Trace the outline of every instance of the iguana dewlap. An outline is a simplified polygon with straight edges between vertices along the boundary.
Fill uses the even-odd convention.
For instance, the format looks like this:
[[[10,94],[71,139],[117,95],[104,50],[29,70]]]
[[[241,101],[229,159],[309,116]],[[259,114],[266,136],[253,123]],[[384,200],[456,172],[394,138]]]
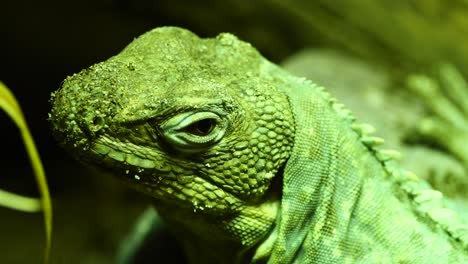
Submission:
[[[319,87],[304,79],[295,77],[262,57],[253,47],[230,34],[223,34],[211,39],[202,39],[187,30],[173,27],[156,28],[137,38],[119,54],[66,79],[61,88],[52,97],[51,124],[56,137],[71,154],[80,160],[111,171],[128,185],[154,198],[155,207],[169,225],[184,248],[190,263],[461,263],[468,260],[468,231],[453,211],[443,208],[440,193],[430,189],[413,175],[397,168],[391,161],[396,152],[376,149],[383,140],[368,135],[372,127],[355,123],[350,113]]]

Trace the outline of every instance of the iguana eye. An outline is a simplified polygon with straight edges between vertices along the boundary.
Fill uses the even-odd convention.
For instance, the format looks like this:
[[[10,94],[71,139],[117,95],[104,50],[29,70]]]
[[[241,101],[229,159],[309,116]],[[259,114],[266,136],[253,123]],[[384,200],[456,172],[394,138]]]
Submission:
[[[162,134],[168,143],[178,150],[189,153],[199,152],[207,149],[221,140],[225,134],[229,125],[229,121],[225,117],[213,112],[205,111],[207,112],[190,112],[179,114],[163,122],[160,127],[161,134]]]

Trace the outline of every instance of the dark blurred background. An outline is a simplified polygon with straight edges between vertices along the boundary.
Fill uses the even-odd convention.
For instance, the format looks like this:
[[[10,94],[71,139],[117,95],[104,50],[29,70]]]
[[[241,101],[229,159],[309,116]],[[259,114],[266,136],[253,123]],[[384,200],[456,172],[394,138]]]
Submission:
[[[370,62],[379,64],[396,78],[414,69],[422,69],[435,61],[448,60],[465,72],[467,62],[468,10],[464,1],[453,1],[449,4],[441,0],[399,1],[299,1],[266,0],[262,1],[216,1],[98,0],[66,1],[50,0],[36,1],[19,0],[0,2],[0,79],[13,91],[21,106],[36,142],[44,164],[52,193],[55,217],[52,256],[52,263],[110,263],[120,241],[130,228],[135,218],[149,204],[145,198],[123,187],[107,176],[101,176],[75,162],[57,146],[50,133],[47,119],[50,93],[58,88],[65,77],[117,53],[138,35],[155,27],[169,25],[184,27],[203,37],[212,37],[221,32],[231,32],[254,45],[269,59],[278,63],[303,47],[323,47],[337,49]],[[41,255],[44,240],[41,214],[25,214],[0,207],[0,263],[38,263]],[[17,129],[4,113],[0,112],[1,149],[0,154],[0,187],[21,194],[37,196],[36,186],[26,154]]]

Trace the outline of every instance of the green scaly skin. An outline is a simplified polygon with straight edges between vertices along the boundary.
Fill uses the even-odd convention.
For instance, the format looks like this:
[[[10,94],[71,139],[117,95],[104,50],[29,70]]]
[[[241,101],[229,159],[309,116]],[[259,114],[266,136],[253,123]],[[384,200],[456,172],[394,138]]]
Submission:
[[[66,79],[61,89],[52,96],[53,107],[50,118],[54,133],[63,146],[78,159],[111,171],[128,185],[154,198],[155,207],[183,245],[190,263],[462,263],[467,260],[468,232],[453,211],[444,208],[438,192],[430,189],[413,175],[392,165],[392,157],[398,153],[375,149],[383,140],[369,136],[370,126],[356,124],[349,112],[320,88],[308,81],[291,75],[265,59],[250,45],[229,34],[222,34],[212,39],[201,39],[187,30],[171,27],[165,27],[152,30],[136,39],[119,54]]]

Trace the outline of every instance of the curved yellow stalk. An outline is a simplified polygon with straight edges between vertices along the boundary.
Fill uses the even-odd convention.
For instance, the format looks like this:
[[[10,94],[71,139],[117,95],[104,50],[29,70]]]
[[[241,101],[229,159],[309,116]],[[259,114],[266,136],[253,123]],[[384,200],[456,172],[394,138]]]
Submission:
[[[11,118],[20,130],[22,137],[24,143],[32,166],[39,189],[41,195],[41,199],[29,198],[3,191],[0,192],[0,205],[6,206],[14,209],[29,212],[43,210],[46,238],[46,245],[44,255],[44,263],[48,263],[51,242],[52,224],[52,207],[44,171],[41,161],[32,137],[25,120],[20,107],[11,91],[0,81],[0,108],[4,110]]]

